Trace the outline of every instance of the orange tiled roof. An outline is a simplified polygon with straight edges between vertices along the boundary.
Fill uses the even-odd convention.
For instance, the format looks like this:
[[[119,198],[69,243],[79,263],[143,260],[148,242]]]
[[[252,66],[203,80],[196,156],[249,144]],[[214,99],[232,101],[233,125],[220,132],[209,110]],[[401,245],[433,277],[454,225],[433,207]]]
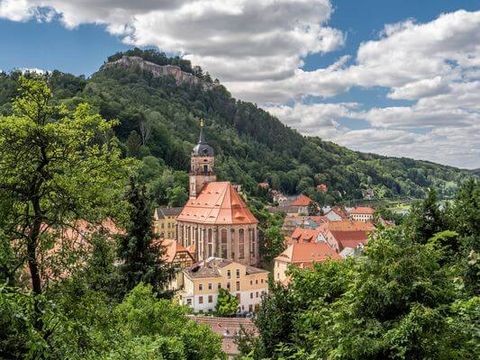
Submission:
[[[331,231],[331,233],[339,245],[340,250],[343,250],[345,248],[351,248],[355,249],[359,245],[365,245],[368,240],[368,231],[356,230],[354,231]]]
[[[373,215],[375,211],[373,208],[369,207],[356,207],[349,212],[352,214],[371,214]]]
[[[291,242],[303,243],[310,242],[314,242],[320,231],[319,229],[312,229],[296,228],[293,232],[291,236]]]
[[[163,246],[165,249],[165,253],[163,257],[163,258],[166,262],[171,263],[173,262],[175,258],[177,253],[184,252],[189,254],[193,261],[193,257],[189,250],[180,244],[175,241],[176,240],[167,239],[163,240],[157,239],[153,241],[152,241],[151,245],[152,247]]]
[[[313,262],[319,262],[324,261],[328,259],[341,259],[340,255],[335,252],[327,243],[293,243],[276,258],[276,260],[282,261],[290,263],[302,264],[307,265]]]
[[[248,224],[257,223],[257,220],[247,207],[245,203],[230,182],[213,182],[206,184],[196,199],[189,199],[187,203],[176,220],[180,221],[211,224]]]
[[[307,196],[302,194],[294,200],[290,205],[291,206],[307,206],[313,201]]]
[[[375,230],[375,226],[370,222],[366,222],[346,220],[342,220],[340,221],[333,221],[324,223],[319,227],[324,231],[328,230],[333,231],[371,231]]]

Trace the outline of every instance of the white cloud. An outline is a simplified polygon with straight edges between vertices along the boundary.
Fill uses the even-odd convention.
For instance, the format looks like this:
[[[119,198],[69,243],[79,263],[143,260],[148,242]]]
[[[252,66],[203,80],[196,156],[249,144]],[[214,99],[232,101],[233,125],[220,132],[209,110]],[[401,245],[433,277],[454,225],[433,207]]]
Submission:
[[[318,135],[353,148],[392,155],[410,156],[461,166],[480,167],[480,31],[480,12],[457,11],[440,15],[436,20],[421,24],[412,19],[394,24],[387,24],[377,38],[360,44],[357,53],[342,57],[331,66],[310,71],[302,70],[304,56],[333,51],[343,46],[346,38],[341,31],[327,26],[333,10],[329,0],[87,0],[0,0],[0,17],[16,21],[59,19],[69,29],[85,23],[103,24],[109,32],[134,45],[156,46],[165,51],[179,53],[220,79],[236,97],[257,102],[291,126],[306,134]],[[326,103],[327,99],[342,93],[355,86],[360,88],[385,87],[388,92],[387,97],[392,100],[408,100],[407,104],[362,110],[361,103]],[[340,118],[362,119],[370,125],[369,129],[353,130],[339,124]],[[323,97],[322,104],[303,104],[304,98]]]

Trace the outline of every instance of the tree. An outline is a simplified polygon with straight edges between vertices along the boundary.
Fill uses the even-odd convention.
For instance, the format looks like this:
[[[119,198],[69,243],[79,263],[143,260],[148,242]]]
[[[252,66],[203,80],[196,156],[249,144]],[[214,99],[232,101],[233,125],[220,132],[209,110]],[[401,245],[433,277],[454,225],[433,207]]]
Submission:
[[[121,153],[116,139],[110,135],[115,123],[104,120],[97,114],[93,113],[87,104],[79,104],[73,112],[60,105],[55,105],[52,100],[52,94],[46,83],[35,78],[29,79],[22,77],[19,80],[19,96],[13,102],[13,115],[0,118],[0,203],[9,205],[8,223],[4,224],[5,237],[13,241],[17,255],[15,269],[21,269],[24,262],[28,264],[33,292],[38,295],[42,293],[42,264],[39,259],[52,247],[59,235],[60,230],[73,225],[77,219],[98,223],[108,216],[114,216],[122,211],[121,195],[133,162],[121,158]]]
[[[128,208],[129,218],[126,229],[126,234],[119,237],[119,256],[123,261],[119,268],[123,281],[122,291],[128,292],[141,282],[151,284],[157,292],[160,292],[165,284],[169,279],[172,270],[167,266],[162,258],[165,250],[160,246],[155,248],[152,246],[153,232],[153,218],[151,202],[146,193],[146,189],[144,185],[138,185],[134,179],[131,179],[130,187],[127,193],[126,198],[129,204]]]
[[[421,202],[413,205],[410,214],[407,224],[406,230],[411,238],[420,243],[425,243],[437,233],[446,230],[446,224],[444,216],[438,205],[436,191],[431,190],[427,193],[427,197]]]
[[[218,316],[234,316],[238,310],[239,302],[237,298],[233,295],[226,289],[220,288],[218,292],[217,304],[215,309]]]

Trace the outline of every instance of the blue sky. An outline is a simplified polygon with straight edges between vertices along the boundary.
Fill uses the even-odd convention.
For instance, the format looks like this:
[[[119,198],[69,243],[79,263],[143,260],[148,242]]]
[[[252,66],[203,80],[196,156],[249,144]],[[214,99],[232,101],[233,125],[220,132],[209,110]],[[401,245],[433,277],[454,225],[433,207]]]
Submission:
[[[0,41],[2,45],[0,69],[7,71],[17,68],[57,69],[79,75],[92,75],[110,54],[135,46],[157,47],[169,53],[178,51],[219,78],[237,97],[255,102],[301,132],[334,141],[354,149],[396,156],[406,156],[469,168],[480,167],[480,110],[472,96],[480,91],[480,47],[479,43],[480,23],[480,1],[413,0],[340,0],[284,1],[274,5],[268,0],[237,0],[233,2],[214,0],[199,0],[159,1],[157,5],[142,1],[118,0],[115,9],[109,0],[43,0],[28,0],[22,1],[0,0]]]

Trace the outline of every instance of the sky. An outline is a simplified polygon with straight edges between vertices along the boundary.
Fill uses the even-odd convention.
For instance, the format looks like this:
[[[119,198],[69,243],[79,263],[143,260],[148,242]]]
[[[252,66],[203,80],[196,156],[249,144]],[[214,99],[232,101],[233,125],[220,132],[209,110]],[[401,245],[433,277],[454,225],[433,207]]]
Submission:
[[[405,156],[465,168],[480,168],[480,0],[146,0],[0,0],[0,69],[7,71],[17,68],[51,70],[56,69],[78,75],[90,75],[98,69],[109,55],[136,46],[157,48],[169,54],[178,54],[201,66],[225,85],[235,97],[254,102],[303,134],[318,136],[356,150],[394,156]]]

